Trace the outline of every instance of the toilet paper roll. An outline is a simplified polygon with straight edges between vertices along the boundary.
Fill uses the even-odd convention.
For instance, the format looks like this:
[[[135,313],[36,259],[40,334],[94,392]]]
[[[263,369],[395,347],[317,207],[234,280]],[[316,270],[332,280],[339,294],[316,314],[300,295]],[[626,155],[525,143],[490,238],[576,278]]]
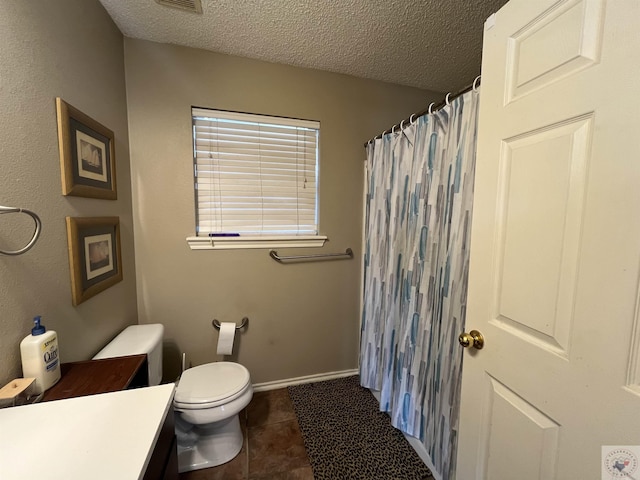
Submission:
[[[232,353],[234,340],[236,329],[235,323],[231,322],[221,322],[219,335],[217,347],[217,355],[231,355]]]

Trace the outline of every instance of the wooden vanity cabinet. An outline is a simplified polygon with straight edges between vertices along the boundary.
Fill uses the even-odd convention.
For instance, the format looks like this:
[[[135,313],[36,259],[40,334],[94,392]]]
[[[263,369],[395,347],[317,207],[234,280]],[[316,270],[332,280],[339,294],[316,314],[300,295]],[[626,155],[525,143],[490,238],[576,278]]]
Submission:
[[[133,388],[148,386],[148,371],[146,354],[113,358],[66,363],[61,364],[61,378],[55,385],[45,392],[42,402],[64,399],[123,390]]]
[[[143,480],[178,480],[178,468],[177,449],[174,420],[174,412],[172,406],[168,413],[158,438],[157,443],[146,470]]]
[[[58,383],[45,392],[42,402],[92,395],[148,386],[148,371],[146,354],[68,363],[61,364],[61,378]],[[177,449],[174,426],[174,414],[172,406],[165,419],[144,476],[143,480],[178,480]]]

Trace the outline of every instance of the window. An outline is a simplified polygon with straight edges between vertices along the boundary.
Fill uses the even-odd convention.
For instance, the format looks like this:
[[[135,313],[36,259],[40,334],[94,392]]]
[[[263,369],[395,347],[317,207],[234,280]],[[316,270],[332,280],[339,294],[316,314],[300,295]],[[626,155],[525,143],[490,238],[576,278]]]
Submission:
[[[196,236],[188,239],[191,248],[265,248],[271,246],[321,246],[326,238],[318,235],[318,150],[319,122],[213,110],[192,108],[196,216]]]

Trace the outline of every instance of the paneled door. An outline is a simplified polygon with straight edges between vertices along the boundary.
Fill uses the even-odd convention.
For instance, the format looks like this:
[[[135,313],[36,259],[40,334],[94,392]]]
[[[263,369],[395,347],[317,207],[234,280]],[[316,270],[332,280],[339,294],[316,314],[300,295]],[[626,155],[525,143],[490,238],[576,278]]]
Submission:
[[[640,446],[640,320],[638,312],[640,258],[640,0],[512,0],[485,23],[477,160],[468,298],[466,348],[464,352],[457,467],[458,480],[582,480],[608,478],[640,478],[640,465],[636,469],[627,449],[623,453],[630,463],[602,474],[601,446]]]

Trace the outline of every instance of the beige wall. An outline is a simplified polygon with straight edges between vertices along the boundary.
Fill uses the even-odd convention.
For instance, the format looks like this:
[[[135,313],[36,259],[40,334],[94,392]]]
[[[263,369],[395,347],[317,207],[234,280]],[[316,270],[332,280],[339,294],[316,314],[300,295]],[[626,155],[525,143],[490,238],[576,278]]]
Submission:
[[[239,322],[244,315],[250,318],[250,328],[239,336],[233,358],[248,367],[255,383],[356,368],[358,356],[361,242],[364,141],[442,95],[420,90],[319,71],[284,66],[192,49],[126,38],[125,42],[126,76],[131,146],[135,239],[140,323],[160,322],[166,326],[166,378],[177,376],[179,352],[186,352],[188,361],[195,365],[219,359],[214,352],[218,333],[211,327],[211,319]],[[190,251],[184,238],[194,234],[194,205],[190,106],[317,120],[321,121],[320,200],[320,231],[331,240],[321,249],[281,249],[281,253],[294,254],[344,251],[349,246],[356,252],[356,260],[280,265],[268,257],[268,250],[217,251]]]
[[[43,222],[42,235],[35,247],[24,255],[14,257],[0,256],[0,386],[21,374],[19,343],[30,332],[32,316],[42,314],[45,326],[58,332],[61,360],[68,361],[87,359],[127,324],[137,322],[127,122],[122,35],[97,0],[16,1],[0,0],[0,138],[0,204],[31,209],[39,214]],[[61,196],[61,190],[55,107],[55,96],[60,97],[115,131],[117,168],[118,201]],[[120,217],[123,249],[124,281],[75,308],[71,304],[65,216],[95,216],[116,215]],[[0,249],[13,249],[29,239],[33,226],[28,216],[0,214]]]

